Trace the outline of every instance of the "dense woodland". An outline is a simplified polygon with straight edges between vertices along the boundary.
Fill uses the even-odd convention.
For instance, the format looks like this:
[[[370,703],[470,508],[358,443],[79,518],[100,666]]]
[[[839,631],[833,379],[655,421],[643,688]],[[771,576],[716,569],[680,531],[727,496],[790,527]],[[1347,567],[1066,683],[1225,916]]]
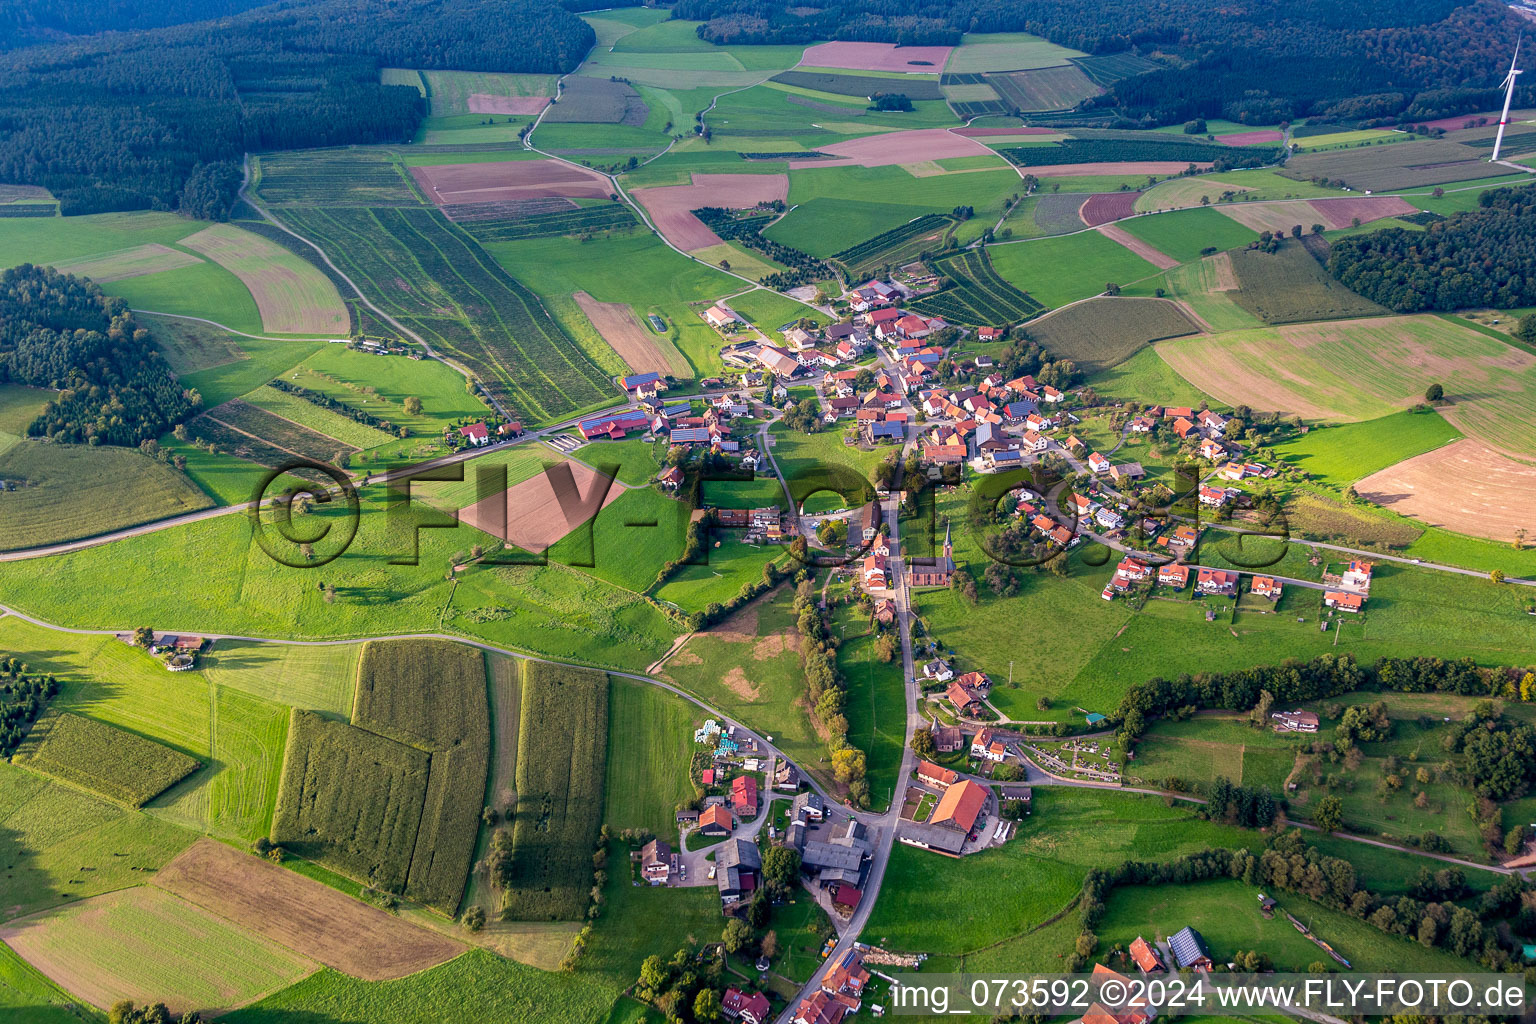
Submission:
[[[1521,19],[1495,0],[1407,0],[1393,5],[1361,0],[1242,0],[1214,5],[1201,0],[1119,0],[1095,5],[1089,18],[1079,0],[915,0],[844,0],[814,7],[789,7],[764,0],[678,0],[676,17],[706,20],[700,36],[714,42],[808,42],[820,38],[951,45],[965,32],[1027,31],[1095,55],[1130,50],[1167,59],[1168,69],[1120,82],[1100,103],[1158,123],[1174,123],[1201,116],[1265,123],[1308,115],[1391,118],[1408,112],[1419,119],[1486,108],[1486,90],[1498,84],[1520,31]]]
[[[1399,313],[1477,307],[1512,308],[1536,305],[1536,185],[1485,191],[1479,197],[1480,208],[1432,223],[1423,231],[1393,228],[1338,239],[1331,245],[1328,270],[1347,287]]]
[[[105,296],[96,285],[56,270],[25,264],[0,272],[0,381],[53,389],[59,393],[29,427],[29,434],[66,442],[134,446],[158,436],[197,411],[202,402],[195,392],[184,391],[155,347],[146,330],[137,326],[123,299]]]
[[[0,69],[0,182],[43,185],[59,196],[65,214],[141,208],[176,209],[202,215],[227,209],[239,180],[218,165],[238,160],[245,151],[411,140],[426,109],[415,88],[379,85],[380,66],[563,73],[575,67],[595,41],[594,33],[577,15],[543,0],[322,0],[314,3],[282,3],[211,22],[86,38],[13,51]]]

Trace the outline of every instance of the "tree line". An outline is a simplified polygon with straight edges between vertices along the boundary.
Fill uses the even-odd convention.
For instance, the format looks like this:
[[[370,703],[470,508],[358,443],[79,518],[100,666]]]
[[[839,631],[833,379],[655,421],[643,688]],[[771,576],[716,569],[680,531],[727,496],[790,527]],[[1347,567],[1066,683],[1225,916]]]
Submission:
[[[24,737],[31,724],[59,691],[59,683],[52,674],[32,674],[27,664],[15,657],[0,658],[0,756],[10,757]]]
[[[411,141],[426,110],[425,101],[413,87],[380,85],[381,66],[565,73],[577,65],[596,40],[592,29],[574,14],[546,0],[472,0],[448,5],[431,0],[319,0],[313,3],[259,8],[222,20],[71,39],[12,51],[0,71],[0,181],[42,185],[57,195],[66,214],[137,208],[180,209],[192,216],[227,216],[238,180],[233,171],[245,151]]]
[[[1198,117],[1219,117],[1259,124],[1310,116],[1350,118],[1410,116],[1421,119],[1487,109],[1486,94],[1497,85],[1520,30],[1520,19],[1496,0],[1411,0],[1387,6],[1367,0],[1248,0],[1215,6],[1198,0],[1118,1],[1096,4],[1089,18],[1076,0],[1036,0],[1027,4],[998,0],[839,0],[811,9],[755,0],[678,0],[673,16],[704,21],[698,35],[715,43],[806,43],[822,39],[874,41],[914,45],[956,45],[964,32],[1024,31],[1097,55],[1130,51],[1150,57],[1174,57],[1163,69],[1115,83],[1097,103],[1158,125],[1180,123]]]
[[[124,300],[104,295],[97,285],[54,269],[25,264],[0,272],[0,382],[52,389],[57,393],[28,428],[28,435],[72,443],[134,446],[158,436],[200,410],[201,398],[196,391],[183,389],[143,328],[137,325]]]
[[[1422,232],[1395,227],[1338,239],[1331,246],[1327,267],[1331,274],[1350,289],[1399,313],[1477,307],[1512,308],[1536,304],[1536,185],[1484,191],[1479,197],[1479,208],[1430,223]]]

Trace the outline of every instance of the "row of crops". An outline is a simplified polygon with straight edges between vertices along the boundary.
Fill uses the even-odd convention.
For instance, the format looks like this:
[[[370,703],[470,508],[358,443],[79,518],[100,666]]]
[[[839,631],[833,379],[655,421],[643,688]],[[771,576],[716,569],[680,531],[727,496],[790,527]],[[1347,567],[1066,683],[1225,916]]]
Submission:
[[[614,395],[610,379],[550,315],[536,295],[507,273],[462,229],[433,208],[337,208],[325,210],[305,207],[284,210],[282,215],[297,231],[315,240],[376,304],[422,336],[431,346],[475,373],[488,393],[529,420],[544,422],[598,403]]]
[[[953,221],[950,217],[940,214],[926,214],[834,254],[831,259],[844,267],[850,279],[865,277],[888,265],[895,266],[912,260],[923,252],[941,248],[943,235]]]
[[[620,203],[608,203],[602,205],[569,209],[523,217],[496,219],[478,219],[462,221],[462,225],[478,242],[487,243],[572,235],[586,235],[606,231],[627,229],[635,226],[637,222],[629,207]]]
[[[972,249],[931,260],[930,265],[947,283],[943,290],[907,303],[911,309],[928,316],[939,316],[952,324],[968,326],[1000,326],[1024,321],[1044,310],[1043,304],[999,278],[984,249]]]

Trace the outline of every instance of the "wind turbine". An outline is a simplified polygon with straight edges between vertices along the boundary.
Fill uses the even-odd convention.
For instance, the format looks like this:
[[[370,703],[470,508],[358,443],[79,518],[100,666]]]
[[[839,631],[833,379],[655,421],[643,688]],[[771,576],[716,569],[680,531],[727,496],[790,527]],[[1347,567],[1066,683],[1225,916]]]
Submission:
[[[1508,122],[1510,108],[1516,84],[1517,78],[1522,72],[1515,66],[1518,61],[1520,42],[1517,39],[1517,45],[1510,69],[1503,83],[1506,87],[1506,94],[1503,108],[1490,161],[1497,162],[1499,158],[1504,132]]]

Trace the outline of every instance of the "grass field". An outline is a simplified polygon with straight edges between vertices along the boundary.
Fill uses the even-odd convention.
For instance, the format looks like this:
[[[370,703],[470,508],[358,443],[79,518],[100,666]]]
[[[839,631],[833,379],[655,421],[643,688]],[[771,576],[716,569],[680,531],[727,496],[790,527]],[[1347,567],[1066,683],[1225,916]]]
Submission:
[[[280,334],[328,334],[337,338],[347,335],[351,319],[334,283],[312,264],[264,237],[227,224],[211,226],[182,240],[182,245],[196,251],[236,276],[249,290],[259,310],[263,331]]]
[[[1152,785],[1162,785],[1165,779],[1177,778],[1204,791],[1214,777],[1223,776],[1240,785],[1266,787],[1277,797],[1285,793],[1283,784],[1308,741],[1294,734],[1277,734],[1268,728],[1254,729],[1244,721],[1206,718],[1195,720],[1157,722],[1136,745],[1136,758],[1128,771]]]
[[[0,942],[0,1012],[37,1024],[76,1024],[81,1019],[78,1002],[55,985],[8,947]]]
[[[9,764],[0,764],[0,851],[9,867],[6,882],[7,901],[3,911],[7,919],[92,895],[143,883],[143,869],[156,870],[192,842],[197,834],[151,816],[132,811]]]
[[[969,33],[961,37],[961,45],[952,51],[944,68],[946,74],[956,74],[1017,70],[1026,68],[1047,67],[1065,64],[1068,57],[1083,56],[1082,52],[1051,43],[1037,36],[1020,33]]]
[[[1124,230],[1184,264],[1197,259],[1205,249],[1227,250],[1244,246],[1258,237],[1258,233],[1237,223],[1213,208],[1206,207],[1197,209],[1133,218],[1119,224]]]
[[[1210,399],[1178,374],[1156,353],[1153,347],[1141,349],[1124,361],[1110,368],[1093,373],[1088,381],[1099,394],[1157,404],[1168,404],[1194,407]]]
[[[356,421],[293,394],[268,386],[264,386],[242,397],[246,403],[303,426],[357,449],[373,448],[396,442],[397,438],[378,429]]]
[[[38,718],[13,756],[14,761],[34,771],[76,785],[132,808],[140,807],[200,767],[199,761],[171,748],[91,719],[68,713],[50,713]]]
[[[1088,373],[1119,364],[1153,341],[1195,333],[1199,330],[1175,304],[1155,299],[1120,297],[1101,297],[1080,303],[1032,322],[1023,330],[1030,339],[1037,342],[1054,357],[1071,359]]]
[[[211,262],[200,262],[196,265],[110,282],[102,290],[125,299],[131,308],[205,318],[246,333],[260,334],[263,329],[259,310],[254,299],[244,283],[229,271]]]
[[[837,651],[837,662],[847,684],[846,716],[849,742],[865,752],[872,805],[877,809],[886,807],[901,787],[899,769],[905,746],[906,704],[899,658],[882,664],[875,651],[876,636],[868,632],[870,620],[857,612],[856,606],[842,606],[834,612],[833,625],[841,629],[846,626],[846,635]]]
[[[444,363],[433,360],[416,360],[393,356],[377,356],[328,345],[316,350],[292,371],[283,375],[293,384],[324,393],[336,401],[407,428],[415,437],[437,438],[445,427],[464,417],[479,417],[488,411],[486,404],[466,391],[463,375]],[[422,401],[422,413],[414,415],[406,412],[402,404],[410,396]]]
[[[1379,419],[1312,430],[1308,434],[1276,445],[1275,449],[1282,457],[1306,471],[1312,479],[1341,490],[1379,470],[1438,447],[1463,435],[1437,414],[1403,411]]]
[[[1229,257],[1238,288],[1230,295],[1235,302],[1268,324],[1277,324],[1368,316],[1387,312],[1383,307],[1351,291],[1330,276],[1319,262],[1298,242],[1289,239],[1277,253],[1269,254],[1257,249],[1232,252]]]
[[[204,398],[204,408],[211,408],[252,391],[313,355],[330,347],[319,341],[271,341],[243,338],[231,338],[229,342],[240,352],[240,358],[234,361],[223,362],[179,376],[183,384],[197,389]]]
[[[8,550],[40,546],[105,533],[145,522],[194,511],[213,504],[187,476],[132,449],[103,446],[62,445],[33,440],[16,440],[8,433],[0,433],[0,478],[17,486],[0,500],[0,547]]]
[[[1449,403],[1446,419],[1465,434],[1518,454],[1536,452],[1529,429],[1536,411],[1530,382],[1536,359],[1497,340],[1435,317],[1389,317],[1367,320],[1237,331],[1206,338],[1169,341],[1155,349],[1182,375],[1223,402],[1297,413],[1307,418],[1336,421],[1375,419],[1420,402],[1429,383],[1442,383]]]
[[[78,902],[8,926],[3,933],[7,943],[62,986],[102,1009],[126,997],[142,1004],[163,1001],[174,1012],[234,1007],[294,982],[313,971],[318,965],[272,942],[253,937],[232,924],[154,886],[139,886]]]
[[[1230,254],[1221,253],[1170,270],[1155,282],[1162,285],[1170,296],[1187,304],[1195,314],[1215,331],[1237,330],[1262,326],[1263,321],[1234,300],[1233,294],[1238,287]],[[1144,284],[1138,291],[1147,291],[1149,286]]]
[[[1091,231],[1071,235],[990,246],[988,250],[993,266],[1002,278],[1052,308],[1101,293],[1108,282],[1124,285],[1156,273],[1156,268],[1115,241]]]
[[[615,828],[646,828],[663,838],[676,833],[675,810],[680,803],[693,801],[695,794],[689,775],[690,758],[695,748],[691,738],[697,714],[689,703],[654,686],[615,677],[609,681],[609,732],[604,821]]]
[[[781,547],[774,545],[748,545],[739,540],[739,531],[721,531],[714,535],[712,544],[699,563],[682,567],[653,593],[657,600],[676,605],[686,612],[702,611],[714,603],[724,603],[738,596],[745,585],[759,581],[765,563],[779,559],[782,565],[785,557]]]

